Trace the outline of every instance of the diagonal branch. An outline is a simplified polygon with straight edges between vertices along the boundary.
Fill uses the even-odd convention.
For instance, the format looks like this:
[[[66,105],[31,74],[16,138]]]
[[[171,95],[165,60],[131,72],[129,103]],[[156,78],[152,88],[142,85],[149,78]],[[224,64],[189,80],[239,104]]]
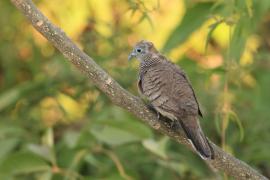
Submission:
[[[110,76],[100,67],[95,62],[93,59],[79,49],[65,34],[62,30],[51,23],[37,8],[32,2],[31,0],[10,0],[27,18],[32,24],[34,28],[38,31],[50,42],[74,65],[82,72],[87,75],[90,80],[104,93],[108,96],[113,103],[130,112],[154,129],[170,137],[176,141],[192,149],[184,134],[180,134],[171,129],[166,123],[158,120],[155,114],[151,112],[139,98],[131,94],[124,89]],[[228,154],[211,142],[215,152],[215,160],[207,160],[207,163],[213,167],[237,179],[252,179],[261,180],[261,179],[268,180],[254,169],[243,162]]]

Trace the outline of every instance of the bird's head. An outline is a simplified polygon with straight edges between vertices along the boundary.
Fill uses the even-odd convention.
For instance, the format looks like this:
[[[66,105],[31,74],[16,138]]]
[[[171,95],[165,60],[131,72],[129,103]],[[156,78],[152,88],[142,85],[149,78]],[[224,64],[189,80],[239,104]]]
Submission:
[[[139,41],[135,46],[133,50],[129,55],[128,60],[131,60],[132,58],[136,58],[140,61],[143,61],[147,55],[148,56],[152,54],[150,53],[156,53],[157,51],[152,42],[147,41],[143,40],[141,41]]]

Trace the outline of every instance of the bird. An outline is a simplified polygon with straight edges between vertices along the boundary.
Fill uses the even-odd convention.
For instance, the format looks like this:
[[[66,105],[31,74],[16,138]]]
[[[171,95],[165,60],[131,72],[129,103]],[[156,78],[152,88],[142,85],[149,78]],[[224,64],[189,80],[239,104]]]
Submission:
[[[138,80],[138,91],[143,98],[146,98],[150,106],[158,113],[170,120],[173,124],[177,124],[181,126],[187,138],[197,153],[204,159],[214,159],[214,152],[212,147],[203,132],[198,119],[203,116],[193,89],[189,80],[184,70],[169,60],[157,50],[152,42],[144,40],[137,42],[132,51],[128,56],[128,60],[135,58],[140,62]]]

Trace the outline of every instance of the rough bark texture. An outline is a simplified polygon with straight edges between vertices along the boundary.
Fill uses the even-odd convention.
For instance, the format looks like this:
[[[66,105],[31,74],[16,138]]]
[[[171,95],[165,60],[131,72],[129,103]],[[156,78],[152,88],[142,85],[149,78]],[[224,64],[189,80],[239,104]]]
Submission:
[[[125,90],[110,76],[100,67],[95,62],[93,59],[79,49],[65,34],[62,30],[51,23],[37,8],[32,2],[31,0],[10,0],[27,18],[36,30],[38,31],[50,42],[74,65],[82,72],[86,74],[91,81],[103,92],[108,96],[113,103],[130,112],[154,129],[170,137],[176,141],[192,149],[184,134],[180,134],[171,129],[168,124],[157,119],[157,115],[152,112],[147,107],[139,98],[131,94]],[[211,142],[215,153],[215,160],[208,160],[206,163],[219,170],[236,179],[254,179],[258,180],[265,179],[268,179],[243,162],[230,155]]]

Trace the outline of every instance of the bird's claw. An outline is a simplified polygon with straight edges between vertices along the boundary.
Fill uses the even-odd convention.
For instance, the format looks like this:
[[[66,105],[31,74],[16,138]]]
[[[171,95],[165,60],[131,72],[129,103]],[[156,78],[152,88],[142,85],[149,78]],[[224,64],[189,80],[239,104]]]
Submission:
[[[157,112],[157,117],[158,121],[160,118],[160,114],[161,113]]]
[[[170,129],[174,129],[175,122],[172,120],[170,123]]]
[[[160,113],[154,108],[152,104],[147,104],[147,106],[150,110],[154,111],[157,115],[157,119],[160,120]]]

